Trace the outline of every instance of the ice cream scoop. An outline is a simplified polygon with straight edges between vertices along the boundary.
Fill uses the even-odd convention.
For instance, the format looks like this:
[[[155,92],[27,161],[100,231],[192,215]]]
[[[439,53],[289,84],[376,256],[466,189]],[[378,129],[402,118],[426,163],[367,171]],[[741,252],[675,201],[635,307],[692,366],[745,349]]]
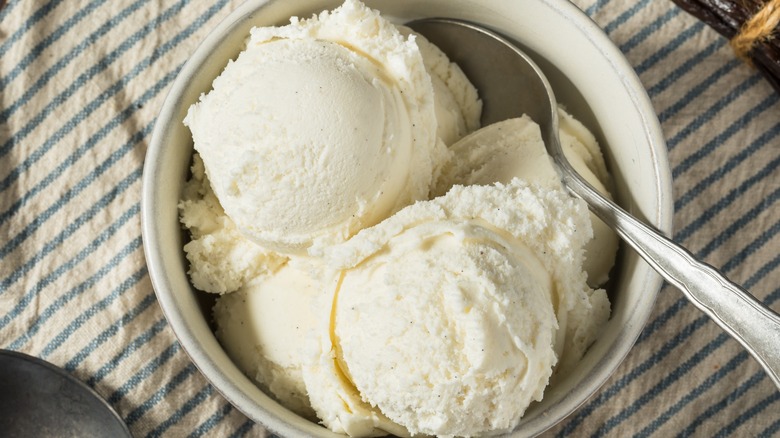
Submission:
[[[272,275],[262,276],[248,283],[236,291],[219,297],[214,307],[214,319],[217,325],[217,337],[230,356],[245,373],[290,409],[306,417],[313,417],[302,375],[301,365],[306,338],[313,329],[314,298],[328,285],[328,280],[311,276],[307,270],[288,262]]]
[[[359,394],[366,405],[414,435],[471,436],[514,429],[531,401],[540,400],[557,364],[576,363],[596,337],[611,311],[605,291],[587,288],[582,267],[583,246],[591,237],[587,206],[561,190],[513,179],[509,184],[457,186],[443,196],[413,204],[372,228],[365,229],[343,244],[326,249],[328,265],[343,272],[338,285],[325,300],[319,359],[304,367],[304,378],[318,384],[328,381],[351,401],[350,394]],[[320,418],[337,419],[339,425],[366,416],[328,400],[322,395],[334,396],[334,389],[310,398]]]
[[[540,125],[546,149],[555,162],[564,185],[574,194],[587,202],[589,207],[646,261],[668,281],[682,291],[689,300],[743,345],[761,365],[775,384],[780,387],[780,316],[711,266],[695,259],[690,252],[637,219],[593,188],[577,171],[568,160],[562,149],[559,137],[557,103],[550,85],[541,69],[524,53],[506,39],[492,32],[469,23],[446,19],[425,19],[409,25],[435,43],[456,62],[461,63],[455,48],[464,47],[487,54],[502,65],[469,73],[485,100],[498,110],[509,108],[513,112],[519,107]],[[524,92],[522,96],[507,94],[504,83],[492,75],[498,71],[505,75],[509,71]]]
[[[453,158],[444,168],[435,185],[434,195],[442,195],[454,185],[489,185],[497,182],[508,183],[515,177],[554,188],[561,188],[562,184],[557,174],[552,160],[546,151],[538,125],[526,115],[491,124],[466,136],[450,147],[453,152]],[[561,135],[565,152],[579,172],[603,194],[610,197],[609,179],[601,152],[592,134],[562,108],[559,112],[562,118]],[[593,288],[606,283],[614,263],[618,246],[618,238],[614,231],[592,214],[591,220],[594,232],[593,238],[587,243],[584,269],[588,273],[589,283]]]
[[[395,26],[358,1],[348,0],[340,7],[305,20],[293,18],[288,26],[254,28],[245,50],[214,80],[212,89],[190,108],[184,122],[192,131],[194,147],[204,161],[206,173],[224,209],[240,231],[260,245],[284,254],[302,254],[314,241],[339,242],[364,227],[371,226],[406,205],[427,196],[432,179],[448,151],[438,140],[433,88],[415,40],[403,37]]]

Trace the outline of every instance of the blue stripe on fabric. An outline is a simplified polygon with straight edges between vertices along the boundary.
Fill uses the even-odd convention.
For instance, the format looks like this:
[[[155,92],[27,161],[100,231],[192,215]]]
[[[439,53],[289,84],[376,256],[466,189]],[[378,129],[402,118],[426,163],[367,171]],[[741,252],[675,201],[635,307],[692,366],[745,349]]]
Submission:
[[[13,69],[4,77],[0,78],[0,89],[4,88],[24,70],[34,59],[38,58],[43,51],[52,44],[61,38],[65,33],[91,13],[96,7],[104,3],[107,0],[94,0],[85,7],[79,10],[62,23],[56,30],[48,35],[31,49]]]
[[[658,349],[647,359],[633,368],[624,375],[619,378],[612,386],[601,391],[591,402],[579,409],[568,423],[558,433],[557,437],[565,437],[574,433],[582,422],[596,409],[616,395],[631,382],[645,373],[686,340],[688,336],[696,331],[700,327],[705,325],[707,321],[698,319],[682,328],[679,332]]]
[[[109,403],[114,404],[122,400],[125,396],[142,382],[157,371],[163,365],[167,363],[170,359],[174,358],[181,348],[179,342],[174,342],[163,350],[159,355],[155,357],[139,370],[127,381],[106,398]],[[128,425],[140,418],[140,414],[136,417],[132,412],[126,419]],[[144,407],[146,405],[140,405],[133,413],[141,409],[145,412],[152,406]]]
[[[669,306],[659,315],[653,320],[648,322],[638,338],[636,344],[638,345],[644,342],[648,339],[652,339],[652,336],[666,324],[670,320],[679,313],[679,311],[687,307],[688,302],[687,299],[679,299]],[[660,293],[680,293],[674,287],[665,282]]]
[[[688,324],[678,333],[663,345],[647,359],[633,368],[619,379],[611,386],[601,391],[595,399],[580,409],[559,433],[559,438],[575,432],[577,428],[587,416],[614,396],[634,380],[646,372],[668,355],[696,331],[710,321],[708,317],[702,316]],[[678,307],[690,305],[685,298],[681,298],[673,305]],[[761,278],[755,276],[745,283],[746,288],[750,287]],[[760,240],[761,245],[768,240]],[[745,257],[737,257],[742,261]]]
[[[722,266],[722,270],[729,271],[735,268],[760,248],[768,241],[780,232],[780,221],[778,221],[771,226],[771,227],[760,234],[757,239],[753,241],[735,255],[727,262]]]
[[[643,42],[650,36],[659,30],[672,19],[678,15],[678,10],[671,9],[635,33],[625,42],[618,47],[623,53],[627,53]],[[654,64],[665,57],[680,44],[680,42],[686,40],[688,35],[696,32],[691,30],[697,26],[695,25],[681,33],[666,46],[655,52],[654,57],[656,56],[660,59],[655,59],[649,58],[650,64]],[[639,72],[635,66],[635,71]]]
[[[591,436],[595,437],[605,435],[639,411],[657,396],[684,377],[689,372],[714,351],[721,347],[730,337],[723,333],[721,333],[679,366],[675,370],[663,377],[660,381],[647,391],[633,401],[629,406],[625,407],[616,415],[611,417],[594,432]],[[731,371],[747,360],[747,354],[743,354],[732,360],[724,366],[725,370],[724,375]],[[688,392],[687,397],[693,397],[695,392]],[[713,385],[716,381],[712,381],[709,385]],[[657,417],[657,420],[664,417]],[[675,412],[669,415],[674,415]]]
[[[776,190],[765,197],[755,206],[749,210],[738,219],[731,224],[708,243],[701,251],[708,254],[712,252],[726,241],[736,235],[738,231],[746,226],[748,222],[752,221],[757,218],[759,214],[765,211],[769,211],[769,207],[780,199],[780,186]]]
[[[716,403],[710,406],[699,415],[684,429],[677,435],[680,438],[691,436],[695,433],[697,428],[702,425],[705,421],[732,404],[751,389],[758,383],[764,379],[765,373],[756,373],[743,383],[734,391]],[[647,436],[660,426],[659,421],[655,421],[643,430],[641,436]],[[710,383],[711,377],[705,382],[709,384],[706,387],[700,386],[701,392],[698,387],[695,389],[697,397],[702,392],[711,387]],[[747,358],[747,354],[743,352],[741,354]],[[690,402],[690,398],[686,396],[686,400]]]
[[[0,148],[0,157],[4,156],[17,144],[36,128],[63,103],[95,76],[104,70],[125,52],[164,22],[175,16],[189,0],[180,0],[177,4],[166,10],[126,40],[117,48],[82,73],[67,89],[51,99],[41,112],[32,117],[28,123],[19,131],[13,134]],[[0,183],[0,190],[4,190],[25,170],[40,159],[51,147],[72,130],[113,96],[124,89],[126,84],[178,43],[181,39],[183,32],[153,51],[151,55],[145,58],[117,82],[113,84],[92,101],[84,106],[81,111],[62,126],[40,147],[34,151]]]
[[[227,403],[220,409],[219,409],[211,416],[192,431],[188,436],[188,438],[198,438],[207,434],[229,414],[234,410],[231,404]]]
[[[686,42],[696,35],[703,31],[706,27],[701,21],[696,23],[677,34],[674,38],[652,54],[643,61],[634,67],[635,71],[640,75],[645,73],[652,67],[672,55]],[[678,15],[677,11],[669,11],[663,18],[666,20],[661,24],[665,24]]]
[[[2,22],[5,18],[21,1],[22,0],[11,0],[6,3],[4,7],[0,8],[0,22]]]
[[[57,299],[44,310],[38,312],[23,334],[12,343],[8,348],[15,350],[20,348],[23,344],[27,342],[43,327],[44,323],[66,304],[94,286],[123,260],[129,255],[141,247],[141,238],[139,237],[132,241],[111,258],[107,264],[103,266],[94,274],[81,283],[64,293],[57,296]],[[10,312],[3,317],[3,327],[16,317],[26,305],[22,306],[17,306]],[[131,217],[135,216],[138,212],[128,215],[119,220],[126,221]],[[27,295],[23,298],[26,298],[31,295]]]
[[[38,296],[40,292],[51,284],[58,278],[68,272],[100,247],[124,225],[132,218],[139,214],[139,205],[135,204],[116,221],[112,224],[76,256],[36,283],[16,304],[13,308],[0,319],[0,329],[5,327],[15,318]],[[114,266],[108,263],[87,281],[78,286],[78,293],[89,288],[101,277],[107,274]],[[118,263],[123,258],[136,249],[141,247],[141,238],[139,235],[119,253],[112,258],[112,262]],[[58,303],[64,298],[60,296],[57,301]]]
[[[27,87],[21,97],[12,103],[6,105],[0,113],[0,122],[6,121],[18,110],[27,103],[53,78],[76,58],[99,39],[115,28],[126,18],[141,7],[147,0],[138,0],[121,11],[90,34],[38,77],[33,84]],[[6,77],[0,78],[0,89],[5,87],[28,67],[43,51],[60,38],[81,20],[103,4],[107,0],[94,0],[87,7],[83,8],[70,18],[51,34],[38,44],[10,71]]]
[[[702,50],[697,52],[690,58],[685,61],[672,72],[660,80],[655,85],[648,87],[647,91],[650,96],[656,96],[664,91],[673,84],[700,64],[705,59],[713,54],[719,49],[725,45],[725,39],[717,39]],[[697,86],[710,86],[710,84],[706,81],[701,83]]]
[[[670,55],[683,44],[706,28],[702,23],[697,23],[680,33],[673,39],[663,46],[658,49],[639,64],[633,66],[635,72],[640,76]],[[648,89],[648,93],[653,96],[653,92],[657,94],[671,84],[670,82],[678,79],[685,73],[700,63],[707,53],[705,48],[705,51],[697,52],[694,56],[687,60],[664,78],[657,85],[655,89]],[[660,30],[661,25],[666,23],[678,14],[671,14],[671,16],[665,16],[648,26],[639,30],[636,36],[620,47],[624,53],[632,49],[637,45],[651,36],[656,32]],[[704,82],[705,88],[709,87],[712,83]]]
[[[759,413],[763,411],[770,405],[780,400],[780,391],[774,391],[773,393],[736,418],[728,424],[721,427],[717,434],[714,435],[714,438],[723,438],[731,436],[739,427]]]
[[[647,339],[665,323],[672,318],[683,308],[687,307],[689,301],[685,298],[680,298],[646,326],[636,343],[637,345],[643,342]],[[745,282],[744,287],[748,288],[766,275],[778,265],[780,259],[776,258],[765,265],[752,277]],[[697,255],[698,258],[704,258],[718,247],[715,245],[706,245],[704,251],[700,251]],[[752,209],[748,213],[737,220],[736,222],[745,223],[744,219],[748,217],[752,219],[757,216],[756,209]],[[673,288],[666,283],[663,291],[668,291]],[[761,201],[758,206],[766,207],[768,205]],[[716,238],[721,243],[725,240]]]
[[[153,293],[149,293],[134,308],[117,320],[89,342],[86,346],[72,357],[63,367],[67,371],[72,372],[93,352],[101,345],[105,343],[131,322],[139,315],[141,314],[155,301]],[[128,352],[133,346],[132,342],[120,352],[115,358],[123,354],[130,354],[133,350]],[[94,380],[94,377],[104,369],[102,367],[97,373],[93,373],[93,377],[89,380]],[[92,383],[87,383],[92,387],[96,381]],[[110,365],[103,365],[105,367]]]
[[[247,433],[252,430],[255,424],[252,420],[248,420],[240,426],[233,434],[231,434],[229,438],[240,438],[246,436]]]
[[[763,78],[757,73],[755,73],[733,88],[717,102],[695,117],[693,121],[667,141],[668,150],[672,150],[695,131],[699,129],[711,120],[718,113],[751,88],[760,82]]]
[[[90,376],[86,383],[93,387],[113,371],[125,360],[143,346],[153,339],[167,327],[167,321],[162,317],[144,332],[135,338],[124,348]],[[73,368],[98,346],[112,337],[123,327],[138,315],[144,311],[152,303],[156,301],[154,293],[150,293],[142,300],[143,306],[138,306],[130,312],[122,317],[122,324],[116,323],[110,328],[105,331],[91,343],[89,351],[80,353],[79,358],[72,359],[68,364]]]
[[[0,58],[2,58],[14,43],[18,41],[22,36],[59,4],[63,0],[52,0],[42,6],[29,16],[25,22],[19,27],[16,30],[11,36],[4,39],[0,45]]]
[[[606,434],[610,430],[630,417],[635,413],[642,409],[645,405],[692,369],[696,367],[702,360],[708,356],[715,350],[727,342],[731,338],[724,333],[720,333],[714,340],[694,354],[690,359],[674,370],[647,392],[633,402],[628,408],[624,408],[619,414],[609,419],[599,430],[600,433]],[[757,282],[771,270],[762,269],[763,275],[754,275],[744,284],[747,289]],[[710,321],[709,317],[705,316],[700,316],[690,325],[697,324],[699,327]],[[777,299],[780,289],[776,289],[770,296],[773,300]],[[722,378],[726,374],[722,374],[709,384],[713,385]],[[761,245],[766,242],[758,238],[754,243],[760,241]],[[773,262],[776,268],[778,259],[777,256]],[[778,222],[774,228],[780,229],[780,222]],[[740,258],[735,256],[731,261]],[[740,362],[748,358],[746,355]]]
[[[187,415],[210,396],[215,392],[211,385],[206,384],[202,390],[189,400],[179,409],[172,415],[147,434],[147,437],[152,438],[156,438],[162,436],[171,427]]]
[[[697,257],[701,259],[705,258],[717,249],[721,244],[725,242],[725,236],[730,236],[734,234],[751,220],[756,218],[758,214],[768,208],[770,202],[776,202],[777,190],[770,197],[769,203],[764,199],[750,210],[735,221],[734,224],[741,224],[731,226],[713,239],[701,250],[697,252]],[[687,306],[689,300],[682,298],[666,308],[663,313],[647,324],[637,340],[637,345],[648,339],[667,322],[673,318],[679,311]],[[674,240],[681,240],[677,235]]]
[[[190,377],[196,373],[196,369],[194,365],[189,363],[167,383],[142,404],[128,414],[125,418],[125,422],[130,426],[140,419],[147,412],[152,409],[172,391],[184,382]],[[176,351],[178,351],[178,344],[172,344],[176,346]],[[171,357],[174,355],[175,351],[171,353]],[[168,356],[166,360],[171,359]]]
[[[779,266],[780,266],[780,253],[778,253],[773,259],[766,263],[749,278],[745,283],[746,285],[750,284],[751,285],[757,283],[757,282]],[[772,300],[780,299],[780,297],[775,297],[774,294],[770,294],[767,299]]]
[[[66,192],[60,199],[31,221],[17,234],[6,243],[0,250],[0,259],[4,258],[10,254],[23,242],[28,238],[60,209],[68,202],[60,202],[66,199],[69,201],[73,196]],[[142,168],[139,167],[123,179],[107,193],[85,213],[94,215],[96,213],[91,211],[92,208],[97,208],[101,205],[105,206],[123,192],[140,178],[142,174]],[[66,239],[73,233],[65,234],[61,232],[53,241],[61,238]],[[76,222],[76,228],[79,228],[82,224]],[[8,280],[4,279],[2,283],[5,286]],[[50,252],[49,248],[43,248]],[[78,218],[80,219],[85,215],[82,215]],[[0,289],[1,292],[6,289]]]
[[[22,230],[5,244],[0,250],[0,259],[5,257],[19,246],[49,219],[128,153],[151,132],[154,122],[150,122],[143,130],[137,132],[124,144],[101,163],[94,167],[85,177],[59,197],[56,201],[34,219]],[[94,209],[101,205],[105,205],[139,178],[125,180],[122,185],[115,187],[75,221],[68,226],[66,233],[64,229],[58,237],[50,242],[53,247],[47,245],[30,260],[31,266],[24,265],[20,270],[14,273],[0,284],[0,292],[11,282],[15,281],[49,252],[62,243],[56,239],[65,239],[96,213]],[[41,192],[66,170],[72,162],[76,160],[75,154],[81,155],[85,152],[83,144],[67,159],[62,162],[55,171],[48,175],[44,180],[22,196],[7,210],[0,215],[0,224],[10,219],[35,195]],[[140,167],[137,171],[139,176],[141,171]]]
[[[767,110],[773,108],[780,99],[776,93],[771,93],[763,100],[730,124],[727,128],[719,133],[711,140],[681,161],[672,171],[673,178],[677,178],[694,165],[726,143],[726,141],[744,129],[749,123]]]
[[[89,320],[102,310],[104,310],[132,287],[139,283],[147,274],[147,268],[144,266],[122,282],[107,296],[92,305],[69,323],[66,327],[51,340],[43,350],[40,355],[45,357],[49,355],[58,348]]]
[[[633,6],[622,13],[615,19],[609,23],[604,26],[604,31],[609,34],[613,33],[616,29],[625,23],[636,14],[647,6],[651,2],[648,0],[642,0],[635,3]]]
[[[724,64],[708,75],[700,82],[694,86],[690,87],[678,100],[659,113],[658,117],[660,122],[664,123],[670,120],[680,112],[684,108],[696,101],[696,98],[700,96],[704,91],[711,87],[719,80],[732,72],[737,66],[741,65],[741,61],[733,59]]]
[[[758,183],[770,176],[775,172],[780,161],[780,156],[770,162],[755,174],[750,176],[738,186],[732,189],[714,204],[686,226],[681,229],[675,236],[675,240],[682,241],[687,239],[702,227],[706,223],[723,210],[739,199]]]
[[[124,181],[104,195],[94,204],[66,226],[60,233],[48,242],[31,258],[0,282],[0,295],[14,283],[20,279],[37,265],[40,261],[57,248],[78,230],[82,226],[93,218],[121,194],[125,192],[140,176],[141,168],[134,179]],[[135,141],[139,142],[151,129],[153,122],[143,132],[139,133],[121,148],[113,153],[108,159],[96,167],[88,176],[73,187],[53,205],[37,217],[45,216],[50,217],[61,208],[85,187],[100,175],[107,166],[115,163],[121,156],[133,149]],[[13,251],[40,226],[40,224],[32,230],[29,225],[9,243],[0,249],[0,260]]]
[[[98,143],[107,137],[109,132],[125,121],[121,117],[134,106],[131,105],[77,148],[66,158],[49,174],[17,199],[9,208],[0,214],[0,224],[7,222],[25,205],[35,196],[43,191]],[[133,134],[129,140],[116,150],[106,159],[98,165],[73,187],[66,192],[60,200],[51,207],[55,211],[79,193],[129,152],[150,133],[154,125],[153,120],[147,126]],[[144,95],[132,104],[144,104],[155,96],[151,92],[149,96]],[[166,87],[169,82],[158,82],[159,88],[155,87],[149,90],[158,92]],[[176,69],[171,76],[175,77]],[[53,213],[47,210],[46,215]]]
[[[585,13],[592,18],[595,14],[601,10],[605,5],[610,3],[610,0],[597,0],[595,3],[588,7],[584,10]]]
[[[780,419],[771,424],[758,434],[758,438],[770,438],[775,436],[780,430]],[[775,402],[778,397],[777,393],[776,393],[767,398],[771,399],[771,402]]]
[[[674,206],[675,211],[679,211],[699,195],[712,184],[724,177],[735,168],[756,152],[764,147],[780,133],[780,123],[777,123],[759,136],[745,148],[740,150],[737,154],[730,158],[726,163],[703,179],[686,192],[678,197]]]

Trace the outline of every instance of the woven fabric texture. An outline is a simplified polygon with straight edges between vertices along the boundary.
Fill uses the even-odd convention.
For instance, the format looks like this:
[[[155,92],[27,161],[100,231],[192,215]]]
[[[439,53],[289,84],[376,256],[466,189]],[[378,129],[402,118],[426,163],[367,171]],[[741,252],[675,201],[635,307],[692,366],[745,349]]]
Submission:
[[[176,73],[208,32],[240,3],[236,0],[40,0],[9,0],[0,9],[0,348],[22,351],[60,366],[96,390],[116,408],[135,436],[264,436],[267,432],[237,411],[202,377],[178,343],[155,299],[143,253],[139,213],[144,157],[156,116]],[[647,89],[664,129],[673,173],[675,239],[774,308],[780,308],[780,235],[780,98],[759,74],[738,60],[724,38],[667,0],[575,0],[625,54]],[[780,393],[745,351],[671,287],[665,285],[643,335],[618,370],[592,398],[545,436],[780,436]]]

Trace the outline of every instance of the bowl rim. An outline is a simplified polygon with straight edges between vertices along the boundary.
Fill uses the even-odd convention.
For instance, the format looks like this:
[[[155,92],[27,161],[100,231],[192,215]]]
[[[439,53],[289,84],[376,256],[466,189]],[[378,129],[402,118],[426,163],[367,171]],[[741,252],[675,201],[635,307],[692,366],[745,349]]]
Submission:
[[[198,340],[186,314],[178,307],[164,268],[164,258],[159,245],[161,231],[155,218],[160,208],[157,180],[165,170],[160,164],[165,151],[165,140],[168,127],[175,118],[178,98],[186,88],[188,80],[209,57],[211,48],[223,41],[234,26],[262,11],[262,7],[279,0],[247,0],[226,16],[200,43],[178,73],[159,111],[145,157],[142,179],[141,206],[141,230],[145,257],[151,282],[163,313],[183,349],[204,377],[235,407],[251,419],[284,436],[308,436],[316,430],[319,435],[343,437],[311,423],[313,429],[307,428],[302,429],[280,417],[278,412],[272,412],[243,393],[240,387],[225,376],[208,352]],[[567,0],[537,0],[567,21],[602,54],[620,76],[622,88],[630,98],[636,112],[641,118],[653,162],[652,168],[656,181],[657,207],[646,219],[667,236],[671,235],[673,216],[672,180],[665,140],[652,103],[635,71],[623,54],[596,23],[574,4]],[[580,408],[608,380],[629,353],[642,331],[654,307],[654,303],[663,282],[661,276],[649,271],[645,281],[648,304],[641,307],[637,320],[633,322],[631,330],[623,330],[614,343],[613,351],[621,353],[602,356],[594,367],[589,379],[575,386],[570,396],[562,399],[512,433],[511,436],[537,436]]]

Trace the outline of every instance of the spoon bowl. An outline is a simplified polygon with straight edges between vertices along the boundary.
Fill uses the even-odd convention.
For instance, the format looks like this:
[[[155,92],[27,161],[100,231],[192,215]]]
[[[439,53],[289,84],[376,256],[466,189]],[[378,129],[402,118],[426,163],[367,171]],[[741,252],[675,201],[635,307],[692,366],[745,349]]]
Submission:
[[[592,211],[609,226],[667,281],[682,291],[691,302],[740,343],[760,364],[777,387],[780,388],[780,316],[711,266],[698,260],[687,250],[674,242],[655,229],[638,220],[594,188],[575,170],[564,155],[559,138],[557,103],[552,89],[544,74],[531,58],[505,38],[487,29],[464,21],[439,18],[429,18],[407,23],[410,27],[437,45],[455,62],[460,64],[479,90],[486,104],[482,122],[487,124],[526,114],[540,126],[543,142],[557,169],[564,186],[576,196],[584,200]],[[485,61],[480,61],[482,68],[470,68],[468,52],[478,51],[491,67],[484,68]]]

